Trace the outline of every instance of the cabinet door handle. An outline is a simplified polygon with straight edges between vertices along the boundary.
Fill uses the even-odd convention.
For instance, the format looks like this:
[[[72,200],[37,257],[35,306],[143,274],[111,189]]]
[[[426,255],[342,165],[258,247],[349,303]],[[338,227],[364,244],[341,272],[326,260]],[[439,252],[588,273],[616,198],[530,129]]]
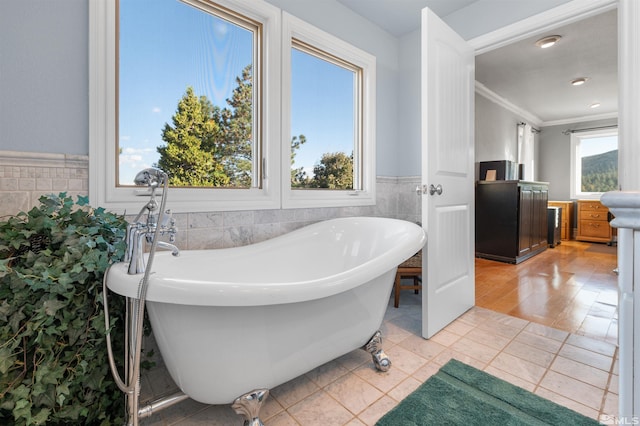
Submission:
[[[435,186],[432,184],[430,184],[429,189],[429,194],[432,195],[436,194],[441,195],[443,191],[441,184],[439,184],[436,186]]]

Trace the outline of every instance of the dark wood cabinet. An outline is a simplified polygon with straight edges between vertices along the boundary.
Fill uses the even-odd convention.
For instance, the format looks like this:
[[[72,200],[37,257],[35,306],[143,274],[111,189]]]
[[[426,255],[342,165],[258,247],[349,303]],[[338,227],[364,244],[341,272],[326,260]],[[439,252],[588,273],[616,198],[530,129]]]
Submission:
[[[475,212],[476,216],[476,256],[496,260],[512,263],[519,263],[547,248],[547,216],[548,184],[541,182],[515,181],[479,181],[476,186]]]

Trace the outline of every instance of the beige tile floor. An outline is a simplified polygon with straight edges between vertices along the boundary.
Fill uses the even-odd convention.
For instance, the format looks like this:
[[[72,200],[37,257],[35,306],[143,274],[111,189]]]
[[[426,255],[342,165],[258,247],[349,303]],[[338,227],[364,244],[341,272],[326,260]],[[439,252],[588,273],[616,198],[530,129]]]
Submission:
[[[394,364],[387,373],[375,371],[369,354],[360,350],[353,351],[302,376],[273,389],[260,415],[266,426],[301,425],[305,426],[374,425],[378,419],[424,382],[451,358],[455,358],[590,417],[609,423],[617,412],[618,390],[617,349],[615,345],[605,341],[566,332],[478,307],[473,308],[428,341],[420,337],[421,317],[420,296],[405,291],[399,308],[394,308],[391,299],[383,324],[384,348]],[[228,406],[210,406],[187,400],[141,421],[142,425],[242,425],[242,419]],[[176,387],[161,366],[142,379],[143,399],[172,392]]]

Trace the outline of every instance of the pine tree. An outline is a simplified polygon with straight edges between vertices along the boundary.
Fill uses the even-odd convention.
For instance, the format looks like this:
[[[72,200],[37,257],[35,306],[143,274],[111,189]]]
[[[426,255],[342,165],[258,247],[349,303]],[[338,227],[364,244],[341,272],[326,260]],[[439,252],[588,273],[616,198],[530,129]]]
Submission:
[[[221,137],[214,142],[215,147],[209,147],[215,155],[217,160],[223,165],[225,173],[230,177],[231,185],[239,187],[250,187],[252,178],[253,134],[253,99],[252,68],[250,64],[243,69],[241,77],[236,78],[237,87],[233,91],[231,99],[226,99],[230,108],[215,111],[214,118],[221,130]]]
[[[169,183],[173,186],[224,186],[228,184],[230,179],[225,173],[222,165],[217,160],[209,148],[210,141],[215,140],[215,135],[220,133],[219,125],[210,117],[216,108],[204,97],[197,98],[192,87],[188,87],[178,104],[177,110],[172,119],[173,125],[166,124],[162,132],[162,138],[167,144],[156,149],[161,156],[156,166],[170,174]]]

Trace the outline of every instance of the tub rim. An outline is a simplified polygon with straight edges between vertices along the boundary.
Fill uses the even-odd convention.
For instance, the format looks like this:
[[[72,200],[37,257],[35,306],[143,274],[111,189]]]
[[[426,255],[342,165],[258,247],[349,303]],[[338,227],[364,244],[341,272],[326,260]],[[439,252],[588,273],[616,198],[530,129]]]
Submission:
[[[184,250],[179,257],[170,260],[177,263],[182,259],[213,251],[249,251],[273,242],[296,238],[301,234],[310,233],[328,226],[362,222],[384,223],[405,228],[407,232],[394,245],[375,257],[369,259],[353,268],[338,273],[311,280],[286,283],[277,283],[265,281],[252,283],[238,283],[210,280],[187,280],[158,273],[155,266],[171,255],[167,252],[157,252],[150,276],[146,301],[155,302],[205,306],[257,306],[301,302],[330,296],[354,288],[396,268],[398,264],[409,258],[423,247],[426,241],[426,234],[420,226],[406,220],[377,217],[348,217],[324,220],[297,229],[265,241],[245,246],[222,249]],[[112,292],[131,298],[138,298],[138,286],[142,279],[142,275],[127,275],[128,264],[120,262],[111,266],[106,273],[107,285]]]

